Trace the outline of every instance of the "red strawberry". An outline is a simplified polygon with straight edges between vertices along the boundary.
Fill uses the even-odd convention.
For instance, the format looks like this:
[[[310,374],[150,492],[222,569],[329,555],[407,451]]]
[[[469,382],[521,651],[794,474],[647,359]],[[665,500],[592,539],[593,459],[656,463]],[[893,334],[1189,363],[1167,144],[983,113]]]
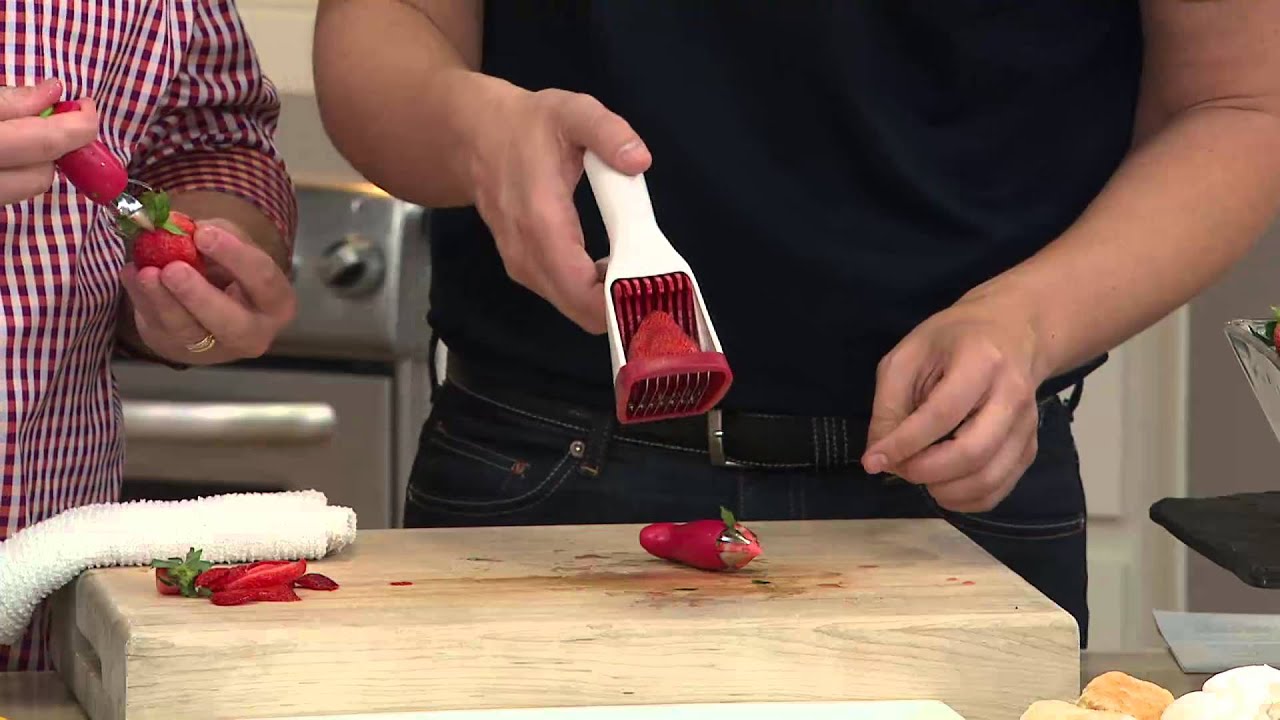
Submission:
[[[635,359],[674,356],[696,353],[701,351],[699,345],[683,331],[670,313],[663,311],[654,311],[647,315],[633,335],[628,352],[629,357]]]
[[[204,273],[204,264],[194,242],[195,224],[190,217],[180,212],[171,210],[166,193],[147,192],[140,197],[145,212],[155,229],[144,230],[128,218],[122,218],[119,222],[122,232],[133,241],[132,259],[138,268],[151,267],[162,268],[172,262],[179,261],[186,262],[200,272]]]
[[[315,590],[329,591],[338,589],[340,587],[336,582],[324,575],[315,573],[309,573],[300,577],[294,581],[294,586],[300,588]]]
[[[274,585],[259,587],[224,590],[213,593],[210,599],[213,604],[222,606],[239,605],[254,602],[291,602],[302,600],[289,585]]]
[[[178,212],[170,212],[169,223],[183,232],[177,235],[167,227],[159,227],[151,231],[142,231],[134,241],[133,260],[137,268],[150,267],[162,268],[172,262],[179,261],[185,262],[200,272],[204,272],[203,262],[194,242],[195,223],[188,217]]]
[[[299,578],[306,574],[306,562],[303,558],[293,562],[277,562],[258,564],[240,573],[235,578],[228,575],[224,582],[219,583],[218,591],[253,589],[283,585],[291,585]]]

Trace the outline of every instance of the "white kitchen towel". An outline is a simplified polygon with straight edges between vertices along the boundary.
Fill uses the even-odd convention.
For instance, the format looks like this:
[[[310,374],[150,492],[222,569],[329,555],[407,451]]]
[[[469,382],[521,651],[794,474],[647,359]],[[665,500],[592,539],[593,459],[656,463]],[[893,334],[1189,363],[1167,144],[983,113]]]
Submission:
[[[141,501],[87,505],[69,510],[21,530],[0,543],[0,644],[11,644],[20,637],[40,602],[90,568],[147,565],[154,559],[184,556],[190,548],[201,548],[203,559],[216,563],[236,563],[262,560],[319,559],[354,542],[358,525],[353,509],[328,505],[325,494],[309,490],[272,493],[237,493],[177,501]]]

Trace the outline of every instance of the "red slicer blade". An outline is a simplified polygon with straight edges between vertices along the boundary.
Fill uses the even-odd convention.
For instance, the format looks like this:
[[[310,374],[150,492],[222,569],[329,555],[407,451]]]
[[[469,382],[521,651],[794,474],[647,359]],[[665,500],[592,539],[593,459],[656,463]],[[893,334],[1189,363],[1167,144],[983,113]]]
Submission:
[[[723,398],[733,380],[726,357],[720,352],[703,350],[695,352],[649,357],[631,357],[630,350],[636,331],[649,314],[660,310],[669,313],[681,330],[698,346],[702,347],[698,325],[698,308],[692,281],[685,273],[675,272],[661,275],[618,279],[610,286],[621,343],[627,352],[626,362],[619,368],[615,384],[618,420],[625,424],[644,422],[705,414]]]

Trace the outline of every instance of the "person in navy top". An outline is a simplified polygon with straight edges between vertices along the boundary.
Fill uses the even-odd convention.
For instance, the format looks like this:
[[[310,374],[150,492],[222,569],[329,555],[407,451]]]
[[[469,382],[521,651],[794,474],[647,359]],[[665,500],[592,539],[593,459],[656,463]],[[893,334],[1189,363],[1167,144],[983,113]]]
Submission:
[[[722,504],[746,520],[899,517],[944,517],[1068,611],[1088,633],[1085,500],[1071,424],[1084,380],[1113,348],[1186,302],[1243,256],[1272,219],[1280,194],[1280,3],[1172,0],[925,0],[688,2],[649,0],[511,2],[323,0],[315,32],[317,89],[327,130],[353,167],[391,193],[431,208],[431,328],[447,349],[447,364],[410,478],[404,522],[410,526],[645,522],[713,517]],[[587,149],[624,174],[644,173],[659,225],[696,274],[735,377],[721,406],[707,416],[624,426],[616,421],[600,264],[610,247],[581,165]]]

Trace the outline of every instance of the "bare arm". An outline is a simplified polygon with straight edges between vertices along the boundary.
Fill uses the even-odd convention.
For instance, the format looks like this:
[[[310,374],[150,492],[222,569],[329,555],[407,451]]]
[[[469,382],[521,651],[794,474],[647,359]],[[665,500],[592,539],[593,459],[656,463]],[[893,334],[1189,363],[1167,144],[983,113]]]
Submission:
[[[508,83],[479,73],[481,52],[482,6],[481,0],[322,0],[318,9],[314,48],[316,87],[324,125],[342,154],[364,175],[389,193],[432,208],[473,203],[468,129],[494,116],[492,108],[518,90]]]
[[[1070,229],[1038,255],[975,290],[970,297],[985,297],[1032,309],[1036,349],[1032,373],[1038,381],[1070,369],[1120,343],[1189,300],[1241,258],[1269,224],[1280,206],[1280,4],[1235,0],[1204,3],[1181,0],[1143,0],[1147,47],[1134,148],[1100,195]]]

